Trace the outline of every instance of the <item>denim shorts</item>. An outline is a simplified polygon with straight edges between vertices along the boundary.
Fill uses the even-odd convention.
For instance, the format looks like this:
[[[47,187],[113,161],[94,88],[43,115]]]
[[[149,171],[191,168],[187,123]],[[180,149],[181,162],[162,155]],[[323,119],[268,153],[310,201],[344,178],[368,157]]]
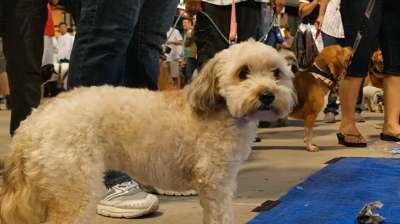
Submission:
[[[372,53],[379,48],[382,50],[384,63],[384,74],[400,76],[400,5],[398,0],[376,0],[375,5],[370,18],[366,24],[365,28],[361,28],[363,23],[364,13],[369,0],[358,0],[356,1],[341,1],[341,11],[345,35],[345,45],[349,46],[353,46],[358,31],[363,29],[363,35],[359,46],[347,71],[349,76],[356,77],[364,77],[367,75],[369,62],[370,62]]]

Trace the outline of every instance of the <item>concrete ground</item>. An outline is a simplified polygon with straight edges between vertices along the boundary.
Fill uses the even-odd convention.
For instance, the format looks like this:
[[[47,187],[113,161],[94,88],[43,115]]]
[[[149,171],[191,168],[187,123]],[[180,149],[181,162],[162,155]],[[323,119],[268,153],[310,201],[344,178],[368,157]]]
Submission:
[[[321,152],[312,153],[305,151],[303,145],[303,121],[291,120],[289,123],[290,127],[262,129],[258,130],[263,142],[255,144],[250,158],[242,166],[238,179],[238,191],[234,203],[234,207],[237,223],[245,223],[258,214],[251,211],[266,200],[275,200],[286,193],[289,189],[295,186],[320,169],[326,166],[325,162],[337,157],[388,157],[393,156],[385,152],[373,150],[369,148],[361,149],[345,148],[337,144],[335,133],[338,129],[338,123],[328,124],[317,122],[315,130],[315,143],[321,147]],[[138,219],[113,219],[94,215],[93,223],[98,224],[193,224],[201,224],[202,215],[197,197],[166,197],[162,196],[159,211],[155,214]],[[374,127],[382,122],[382,114],[366,113],[367,122],[361,123],[359,127],[372,144],[376,141],[380,131]],[[0,159],[7,152],[9,140],[8,131],[9,111],[0,111]]]

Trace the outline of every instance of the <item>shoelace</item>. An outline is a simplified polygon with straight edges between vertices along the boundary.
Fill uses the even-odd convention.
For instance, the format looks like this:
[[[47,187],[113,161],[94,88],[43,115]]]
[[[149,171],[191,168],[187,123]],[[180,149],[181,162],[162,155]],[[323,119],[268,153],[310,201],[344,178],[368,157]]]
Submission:
[[[126,181],[128,182],[124,182],[117,185],[118,188],[127,188],[128,190],[135,189],[140,189],[139,185],[136,182],[132,181]]]

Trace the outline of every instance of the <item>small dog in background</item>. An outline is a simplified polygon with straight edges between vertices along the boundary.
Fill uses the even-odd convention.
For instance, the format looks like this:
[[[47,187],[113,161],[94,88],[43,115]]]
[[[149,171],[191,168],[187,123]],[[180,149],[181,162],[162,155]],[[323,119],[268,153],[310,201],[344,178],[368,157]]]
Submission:
[[[325,105],[325,97],[328,93],[342,77],[349,62],[352,53],[352,49],[348,47],[344,48],[337,45],[333,45],[323,49],[316,58],[314,64],[309,70],[303,71],[298,71],[297,61],[294,53],[285,49],[281,49],[280,53],[285,59],[288,66],[295,72],[296,72],[294,81],[295,89],[297,94],[298,102],[289,116],[295,118],[304,120],[304,141],[306,145],[306,149],[311,152],[319,151],[319,147],[312,142],[313,130],[314,124],[317,117]],[[279,121],[269,126],[285,126],[288,119],[280,119]],[[260,127],[267,127],[262,125],[266,122],[261,122]]]
[[[367,86],[363,87],[363,95],[364,99],[363,100],[364,108],[371,112],[378,112],[383,113],[384,109],[384,94],[382,89],[374,87],[375,86]]]
[[[384,67],[383,58],[381,50],[378,49],[378,50],[374,52],[371,58],[370,69],[369,67],[368,75],[364,83],[365,86],[373,86],[377,88],[383,88],[383,80],[384,78],[383,73]]]
[[[173,191],[183,191],[193,189],[197,191],[203,211],[203,224],[232,224],[234,220],[232,201],[236,186],[236,178],[241,164],[250,155],[252,142],[256,134],[258,120],[264,116],[271,120],[275,120],[288,114],[296,102],[296,95],[293,90],[293,75],[285,61],[276,50],[261,43],[252,40],[233,45],[217,54],[211,59],[189,85],[182,90],[154,91],[105,86],[87,88],[83,87],[64,93],[40,106],[23,122],[13,138],[2,178],[4,183],[0,190],[0,223],[9,224],[37,224],[41,223],[64,224],[82,224],[91,222],[91,216],[95,215],[96,203],[105,191],[102,181],[104,171],[111,169],[123,170],[142,184]]]
[[[383,89],[382,91],[383,85],[383,81],[384,77],[382,73],[384,68],[383,59],[381,49],[374,52],[371,58],[371,62],[367,77],[364,83],[363,91],[364,101],[364,108],[372,112],[378,112],[382,113],[384,109],[384,102]]]
[[[295,79],[293,80],[297,94],[298,102],[293,111],[289,116],[295,118],[304,120],[304,141],[306,145],[306,149],[311,152],[319,151],[319,147],[312,142],[314,124],[317,117],[325,105],[325,97],[328,93],[342,77],[350,60],[352,52],[352,49],[348,47],[344,48],[338,45],[333,45],[325,48],[320,52],[311,68],[306,71],[300,71],[295,74]]]

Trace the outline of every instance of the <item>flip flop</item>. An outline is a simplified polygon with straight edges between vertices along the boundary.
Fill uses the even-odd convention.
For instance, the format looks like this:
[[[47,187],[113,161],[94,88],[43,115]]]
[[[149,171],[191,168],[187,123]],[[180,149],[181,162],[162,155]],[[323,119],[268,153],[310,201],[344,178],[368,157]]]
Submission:
[[[380,139],[383,141],[387,141],[400,142],[400,135],[396,136],[389,135],[382,133],[380,135]]]
[[[358,141],[359,140],[364,138],[363,137],[362,135],[358,135],[348,134],[337,133],[337,135],[338,143],[347,147],[367,147],[367,143],[357,142],[359,143],[354,142],[350,142],[346,141],[346,137],[356,137]]]

